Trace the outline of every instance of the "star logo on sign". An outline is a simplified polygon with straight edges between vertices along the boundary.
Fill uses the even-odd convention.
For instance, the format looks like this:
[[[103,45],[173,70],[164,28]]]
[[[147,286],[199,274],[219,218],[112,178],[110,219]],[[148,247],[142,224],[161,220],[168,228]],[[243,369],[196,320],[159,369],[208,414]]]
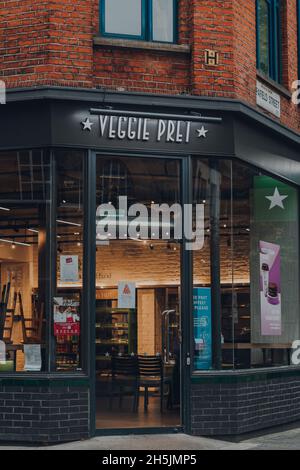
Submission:
[[[201,137],[206,138],[207,136],[206,134],[208,133],[208,129],[207,131],[203,125],[201,128],[202,129],[197,129],[198,137],[199,138]]]
[[[273,196],[265,196],[271,203],[269,209],[270,210],[277,206],[281,208],[281,209],[285,209],[283,202],[287,197],[288,199],[288,195],[280,195],[278,188],[276,187],[274,191],[274,192]]]
[[[93,123],[88,119],[90,118],[86,118],[84,122],[83,120],[81,123],[83,127],[83,130],[86,130],[91,131],[92,129]]]

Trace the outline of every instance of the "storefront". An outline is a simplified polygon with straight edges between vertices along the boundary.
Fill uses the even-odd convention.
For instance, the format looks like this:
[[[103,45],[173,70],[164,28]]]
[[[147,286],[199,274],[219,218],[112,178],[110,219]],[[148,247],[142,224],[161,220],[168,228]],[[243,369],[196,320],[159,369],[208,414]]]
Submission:
[[[7,105],[1,107],[0,196],[0,267],[1,271],[0,368],[0,438],[48,442],[78,439],[101,433],[183,430],[188,433],[207,435],[236,434],[298,419],[300,399],[300,369],[291,363],[292,344],[300,335],[299,288],[299,193],[300,176],[299,137],[253,110],[236,102],[178,97],[154,97],[146,95],[51,89],[10,92]]]

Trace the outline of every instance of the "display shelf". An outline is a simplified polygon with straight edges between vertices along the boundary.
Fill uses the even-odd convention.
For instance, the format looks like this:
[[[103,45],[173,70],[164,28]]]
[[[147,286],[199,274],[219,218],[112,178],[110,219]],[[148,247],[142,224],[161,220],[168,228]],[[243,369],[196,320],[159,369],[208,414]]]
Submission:
[[[116,301],[114,300],[108,300],[96,299],[96,357],[97,362],[102,370],[110,367],[110,356],[117,354],[131,354],[132,352],[136,353],[137,347],[137,328],[136,309],[119,309],[115,307]]]
[[[96,339],[96,344],[114,345],[123,344],[128,344],[128,339],[121,340],[117,339],[108,340]]]
[[[128,330],[128,324],[124,324],[117,323],[113,324],[96,324],[96,328],[103,329],[109,329]]]
[[[57,356],[76,356],[79,354],[76,352],[67,352],[59,353],[58,351]]]
[[[224,345],[222,353],[223,361],[223,367],[225,368],[233,366],[233,361],[235,367],[244,368],[250,367],[251,357],[250,358],[251,353],[249,349],[236,349],[234,344],[249,344],[251,341],[251,321],[250,298],[250,286],[244,285],[235,285],[232,287],[222,287],[221,299],[222,309],[222,332],[224,340]],[[231,344],[233,348],[229,348]]]
[[[80,363],[79,348],[79,337],[73,335],[72,340],[67,340],[67,338],[59,338],[56,347],[56,366],[58,370],[67,370],[72,369],[74,370],[78,368]]]

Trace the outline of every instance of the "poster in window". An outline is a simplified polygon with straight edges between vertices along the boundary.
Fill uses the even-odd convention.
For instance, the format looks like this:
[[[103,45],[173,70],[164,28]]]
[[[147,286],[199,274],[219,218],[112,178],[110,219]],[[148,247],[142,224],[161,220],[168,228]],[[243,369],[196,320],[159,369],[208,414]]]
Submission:
[[[288,344],[294,341],[295,335],[299,330],[299,316],[298,312],[299,300],[299,245],[298,228],[299,224],[298,217],[298,193],[296,188],[268,176],[255,176],[252,196],[253,208],[249,231],[250,237],[250,292],[251,298],[250,302],[251,314],[251,343],[276,344]],[[263,278],[266,286],[268,273],[261,273],[267,270],[267,266],[262,267],[260,248],[265,243],[273,245],[269,248],[277,253],[277,265],[281,265],[278,271],[278,279],[274,281],[278,288],[277,292],[280,302],[273,308],[272,327],[270,323],[269,304],[266,303],[267,297],[261,297]],[[273,285],[273,295],[276,299],[276,290]],[[270,270],[271,283],[273,274]],[[271,336],[271,328],[275,333]],[[277,309],[277,319],[274,325]]]
[[[212,336],[211,313],[211,288],[197,288],[199,287],[193,289],[193,304],[194,326],[194,340],[195,344],[194,361],[194,367],[198,370],[207,370],[212,368]]]
[[[118,308],[123,309],[135,309],[136,307],[136,284],[133,282],[120,281],[118,284]]]
[[[276,244],[260,241],[259,243],[260,277],[260,295],[261,317],[261,334],[265,336],[281,336],[282,332],[281,305],[281,287],[280,264],[280,246]]]
[[[54,336],[65,336],[80,335],[80,324],[79,305],[79,301],[72,299],[65,298],[59,297],[54,297]]]

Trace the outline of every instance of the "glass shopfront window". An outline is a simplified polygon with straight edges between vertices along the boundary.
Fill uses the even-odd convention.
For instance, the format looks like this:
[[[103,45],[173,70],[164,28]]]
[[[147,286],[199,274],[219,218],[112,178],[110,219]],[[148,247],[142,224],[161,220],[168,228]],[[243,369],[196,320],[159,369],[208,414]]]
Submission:
[[[47,258],[47,227],[49,223],[50,195],[50,162],[49,155],[43,151],[27,151],[2,153],[0,157],[0,279],[1,286],[0,313],[0,336],[2,356],[0,360],[0,372],[11,372],[38,371],[46,369],[46,293],[49,282]]]
[[[55,370],[60,371],[68,371],[81,370],[81,337],[82,323],[81,319],[82,313],[83,263],[83,228],[84,224],[83,217],[83,180],[84,176],[83,157],[82,152],[62,152],[56,152],[56,203],[57,207],[56,216],[56,236],[57,258],[56,295],[53,300],[53,310],[54,320],[53,331],[55,342]]]
[[[211,240],[206,237],[208,244],[217,241],[216,246],[204,247],[194,254],[194,286],[204,287],[205,282],[210,289],[206,291],[194,291],[195,369],[211,369],[215,366],[212,360],[214,349],[221,348],[221,369],[236,369],[289,365],[293,341],[299,338],[299,251],[298,192],[296,188],[271,176],[265,174],[244,164],[229,160],[223,160],[216,163],[218,170],[210,170],[209,180],[218,184],[220,190],[212,192],[212,183],[208,186],[211,192],[204,199],[210,202],[210,209],[205,217],[205,230],[211,232]],[[211,303],[210,292],[214,278],[209,284],[209,275],[203,284],[199,282],[197,276],[204,273],[202,266],[206,251],[220,256],[219,269],[220,283],[221,331],[213,331],[212,327],[213,317],[219,313],[213,310]],[[202,178],[196,170],[201,165],[207,165],[205,160],[194,162],[194,193]],[[213,227],[212,220],[218,215],[218,227]]]
[[[208,160],[195,159],[193,162],[193,230],[195,231],[197,223],[201,222],[200,218],[204,217],[203,225],[202,229],[203,233],[202,241],[195,251],[193,249],[193,302],[194,324],[194,335],[195,339],[194,350],[194,365],[195,369],[209,369],[212,365],[212,335],[211,312],[211,277],[210,248],[211,232],[210,215],[212,188],[212,171]],[[201,205],[203,213],[200,211]]]
[[[232,229],[232,284],[231,289],[232,301],[233,343],[233,366],[239,368],[285,365],[290,364],[290,353],[292,344],[299,336],[299,222],[298,191],[292,186],[240,163],[232,162]]]
[[[299,299],[299,213],[298,190],[294,186],[243,163],[228,159],[195,158],[193,162],[192,231],[197,234],[197,247],[193,251],[194,370],[209,370],[214,368],[239,369],[289,365],[293,341],[299,339],[300,330]],[[0,372],[49,371],[81,371],[86,340],[82,333],[86,328],[89,312],[83,310],[84,218],[84,151],[58,151],[53,154],[42,150],[0,153]],[[120,344],[121,354],[160,354],[166,363],[172,361],[181,334],[178,321],[181,292],[181,265],[182,243],[174,214],[167,220],[160,216],[149,223],[141,214],[137,221],[139,208],[149,212],[155,205],[180,206],[180,163],[177,159],[124,157],[105,157],[98,155],[97,159],[95,196],[97,209],[105,203],[108,207],[108,215],[116,207],[116,223],[110,227],[105,239],[97,230],[96,273],[96,341],[97,371],[105,377],[107,358],[115,354],[114,341]],[[117,316],[106,322],[101,317],[102,313],[118,314],[119,288],[123,283],[136,286],[136,304],[133,327],[137,334],[129,340],[125,338],[125,321],[117,322]],[[151,310],[152,343],[150,348],[147,327],[143,328],[144,310],[148,321]],[[133,212],[126,218],[119,196],[127,198],[127,205]],[[116,330],[117,338],[109,336],[108,327]],[[139,229],[134,238],[128,232],[134,227]],[[166,318],[160,314],[168,311],[175,319]],[[167,325],[177,325],[169,335]]]
[[[83,152],[66,151],[56,152],[54,156],[44,150],[28,151],[1,153],[0,160],[0,280],[1,285],[0,314],[0,372],[34,372],[55,370],[60,371],[69,371],[82,370],[81,361],[81,313],[83,258]],[[49,345],[46,340],[49,330],[53,339]],[[56,284],[52,286],[52,273],[56,271]],[[53,246],[57,253],[57,258],[53,257]]]
[[[126,428],[178,426],[181,422],[180,409],[180,380],[181,314],[180,310],[181,252],[179,232],[182,227],[182,219],[176,209],[180,206],[180,161],[174,159],[121,157],[97,155],[96,184],[97,228],[96,269],[96,321],[95,325],[96,379],[96,424],[98,428]]]

